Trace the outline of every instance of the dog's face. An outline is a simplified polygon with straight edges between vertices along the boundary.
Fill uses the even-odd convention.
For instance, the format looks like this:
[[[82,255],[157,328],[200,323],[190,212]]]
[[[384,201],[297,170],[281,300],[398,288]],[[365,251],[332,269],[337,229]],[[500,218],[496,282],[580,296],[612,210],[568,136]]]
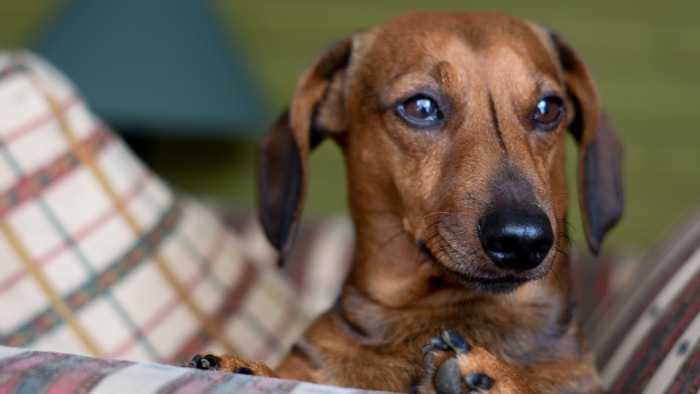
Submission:
[[[300,165],[302,174],[310,137],[308,132],[333,136],[343,147],[348,169],[351,209],[360,228],[377,218],[396,217],[416,248],[442,267],[449,275],[477,291],[507,293],[523,283],[546,275],[560,251],[567,245],[564,221],[568,199],[563,160],[566,131],[571,128],[583,146],[590,146],[600,122],[598,97],[583,64],[572,51],[542,28],[530,23],[490,13],[455,14],[424,12],[402,16],[361,34],[329,51],[303,78],[291,107],[291,127],[301,154]],[[598,230],[599,215],[592,214],[594,225],[594,240],[606,230]],[[582,174],[589,174],[587,160],[582,148]],[[603,218],[604,228],[618,219]],[[616,179],[608,182],[617,188]]]
[[[563,168],[563,155],[567,124],[567,92],[562,71],[553,48],[549,47],[543,32],[528,23],[498,16],[486,19],[477,14],[452,14],[448,17],[432,18],[422,14],[413,14],[392,21],[360,38],[373,41],[357,63],[347,97],[348,112],[357,115],[347,119],[346,153],[349,167],[351,196],[361,198],[365,191],[382,190],[381,195],[390,196],[397,214],[404,217],[405,229],[420,247],[452,275],[474,288],[485,291],[508,291],[529,280],[546,275],[563,240],[562,224],[568,199]]]

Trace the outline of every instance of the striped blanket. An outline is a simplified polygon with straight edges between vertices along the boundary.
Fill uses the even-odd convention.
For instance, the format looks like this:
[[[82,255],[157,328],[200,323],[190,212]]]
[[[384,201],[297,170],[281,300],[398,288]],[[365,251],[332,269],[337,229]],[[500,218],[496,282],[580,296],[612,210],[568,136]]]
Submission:
[[[255,377],[247,375],[211,372],[151,363],[135,363],[121,360],[44,352],[0,346],[0,394],[12,393],[23,394],[50,393],[84,393],[89,392],[101,394],[146,394],[150,393],[171,394],[199,393],[206,394],[241,392],[262,393],[317,393],[358,394],[371,392],[276,379]]]

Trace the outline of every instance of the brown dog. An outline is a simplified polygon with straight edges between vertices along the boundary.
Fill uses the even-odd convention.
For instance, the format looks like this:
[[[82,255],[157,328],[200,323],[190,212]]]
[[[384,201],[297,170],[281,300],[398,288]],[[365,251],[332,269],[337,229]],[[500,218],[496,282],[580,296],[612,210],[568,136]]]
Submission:
[[[316,320],[278,368],[276,376],[335,385],[397,391],[453,392],[490,389],[494,392],[594,392],[602,389],[573,312],[567,253],[569,246],[565,221],[568,199],[564,167],[565,137],[568,128],[580,146],[579,183],[586,235],[592,251],[597,252],[605,232],[618,221],[622,210],[621,143],[602,114],[597,90],[581,58],[565,41],[538,25],[491,13],[463,13],[422,12],[405,15],[336,43],[313,63],[300,80],[289,109],[262,144],[259,161],[261,218],[267,235],[284,257],[290,247],[300,214],[305,191],[308,152],[324,137],[331,137],[342,147],[347,165],[351,212],[358,232],[354,264],[334,307]],[[275,376],[267,366],[246,363],[234,356],[206,356],[193,359],[194,367]]]

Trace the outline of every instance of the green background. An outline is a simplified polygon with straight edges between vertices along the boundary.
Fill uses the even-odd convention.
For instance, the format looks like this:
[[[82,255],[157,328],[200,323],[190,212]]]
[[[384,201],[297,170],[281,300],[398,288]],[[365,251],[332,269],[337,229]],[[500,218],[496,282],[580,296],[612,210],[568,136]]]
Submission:
[[[323,0],[220,0],[210,2],[229,32],[240,40],[255,76],[275,112],[285,106],[298,78],[308,63],[332,41],[404,12],[424,8],[463,10],[487,9],[537,21],[563,34],[585,57],[597,81],[606,111],[625,140],[625,173],[627,200],[625,217],[606,242],[606,250],[643,250],[696,202],[700,196],[700,84],[700,1],[593,1],[579,2],[557,1],[456,1],[370,0],[339,1]],[[154,145],[149,164],[175,185],[198,195],[222,198],[240,210],[254,210],[254,141],[168,138],[160,136]],[[58,0],[1,0],[0,5],[0,49],[30,46],[66,3]],[[310,187],[305,214],[315,216],[345,211],[345,183],[340,153],[332,143],[324,143],[311,157]],[[584,247],[577,208],[572,206],[570,221],[574,244]],[[571,142],[568,166],[572,172],[575,147]]]

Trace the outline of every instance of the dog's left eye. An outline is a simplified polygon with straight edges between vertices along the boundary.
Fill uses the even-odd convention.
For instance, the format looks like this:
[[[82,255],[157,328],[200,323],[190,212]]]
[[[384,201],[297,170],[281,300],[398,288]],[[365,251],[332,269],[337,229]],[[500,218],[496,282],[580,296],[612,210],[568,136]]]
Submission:
[[[551,130],[557,126],[561,119],[564,107],[563,106],[563,100],[557,96],[548,96],[537,102],[533,117],[537,128],[546,131]]]
[[[420,128],[435,126],[437,122],[441,121],[443,116],[436,102],[432,99],[423,95],[419,95],[410,98],[399,105],[397,109],[400,116],[411,125]]]

